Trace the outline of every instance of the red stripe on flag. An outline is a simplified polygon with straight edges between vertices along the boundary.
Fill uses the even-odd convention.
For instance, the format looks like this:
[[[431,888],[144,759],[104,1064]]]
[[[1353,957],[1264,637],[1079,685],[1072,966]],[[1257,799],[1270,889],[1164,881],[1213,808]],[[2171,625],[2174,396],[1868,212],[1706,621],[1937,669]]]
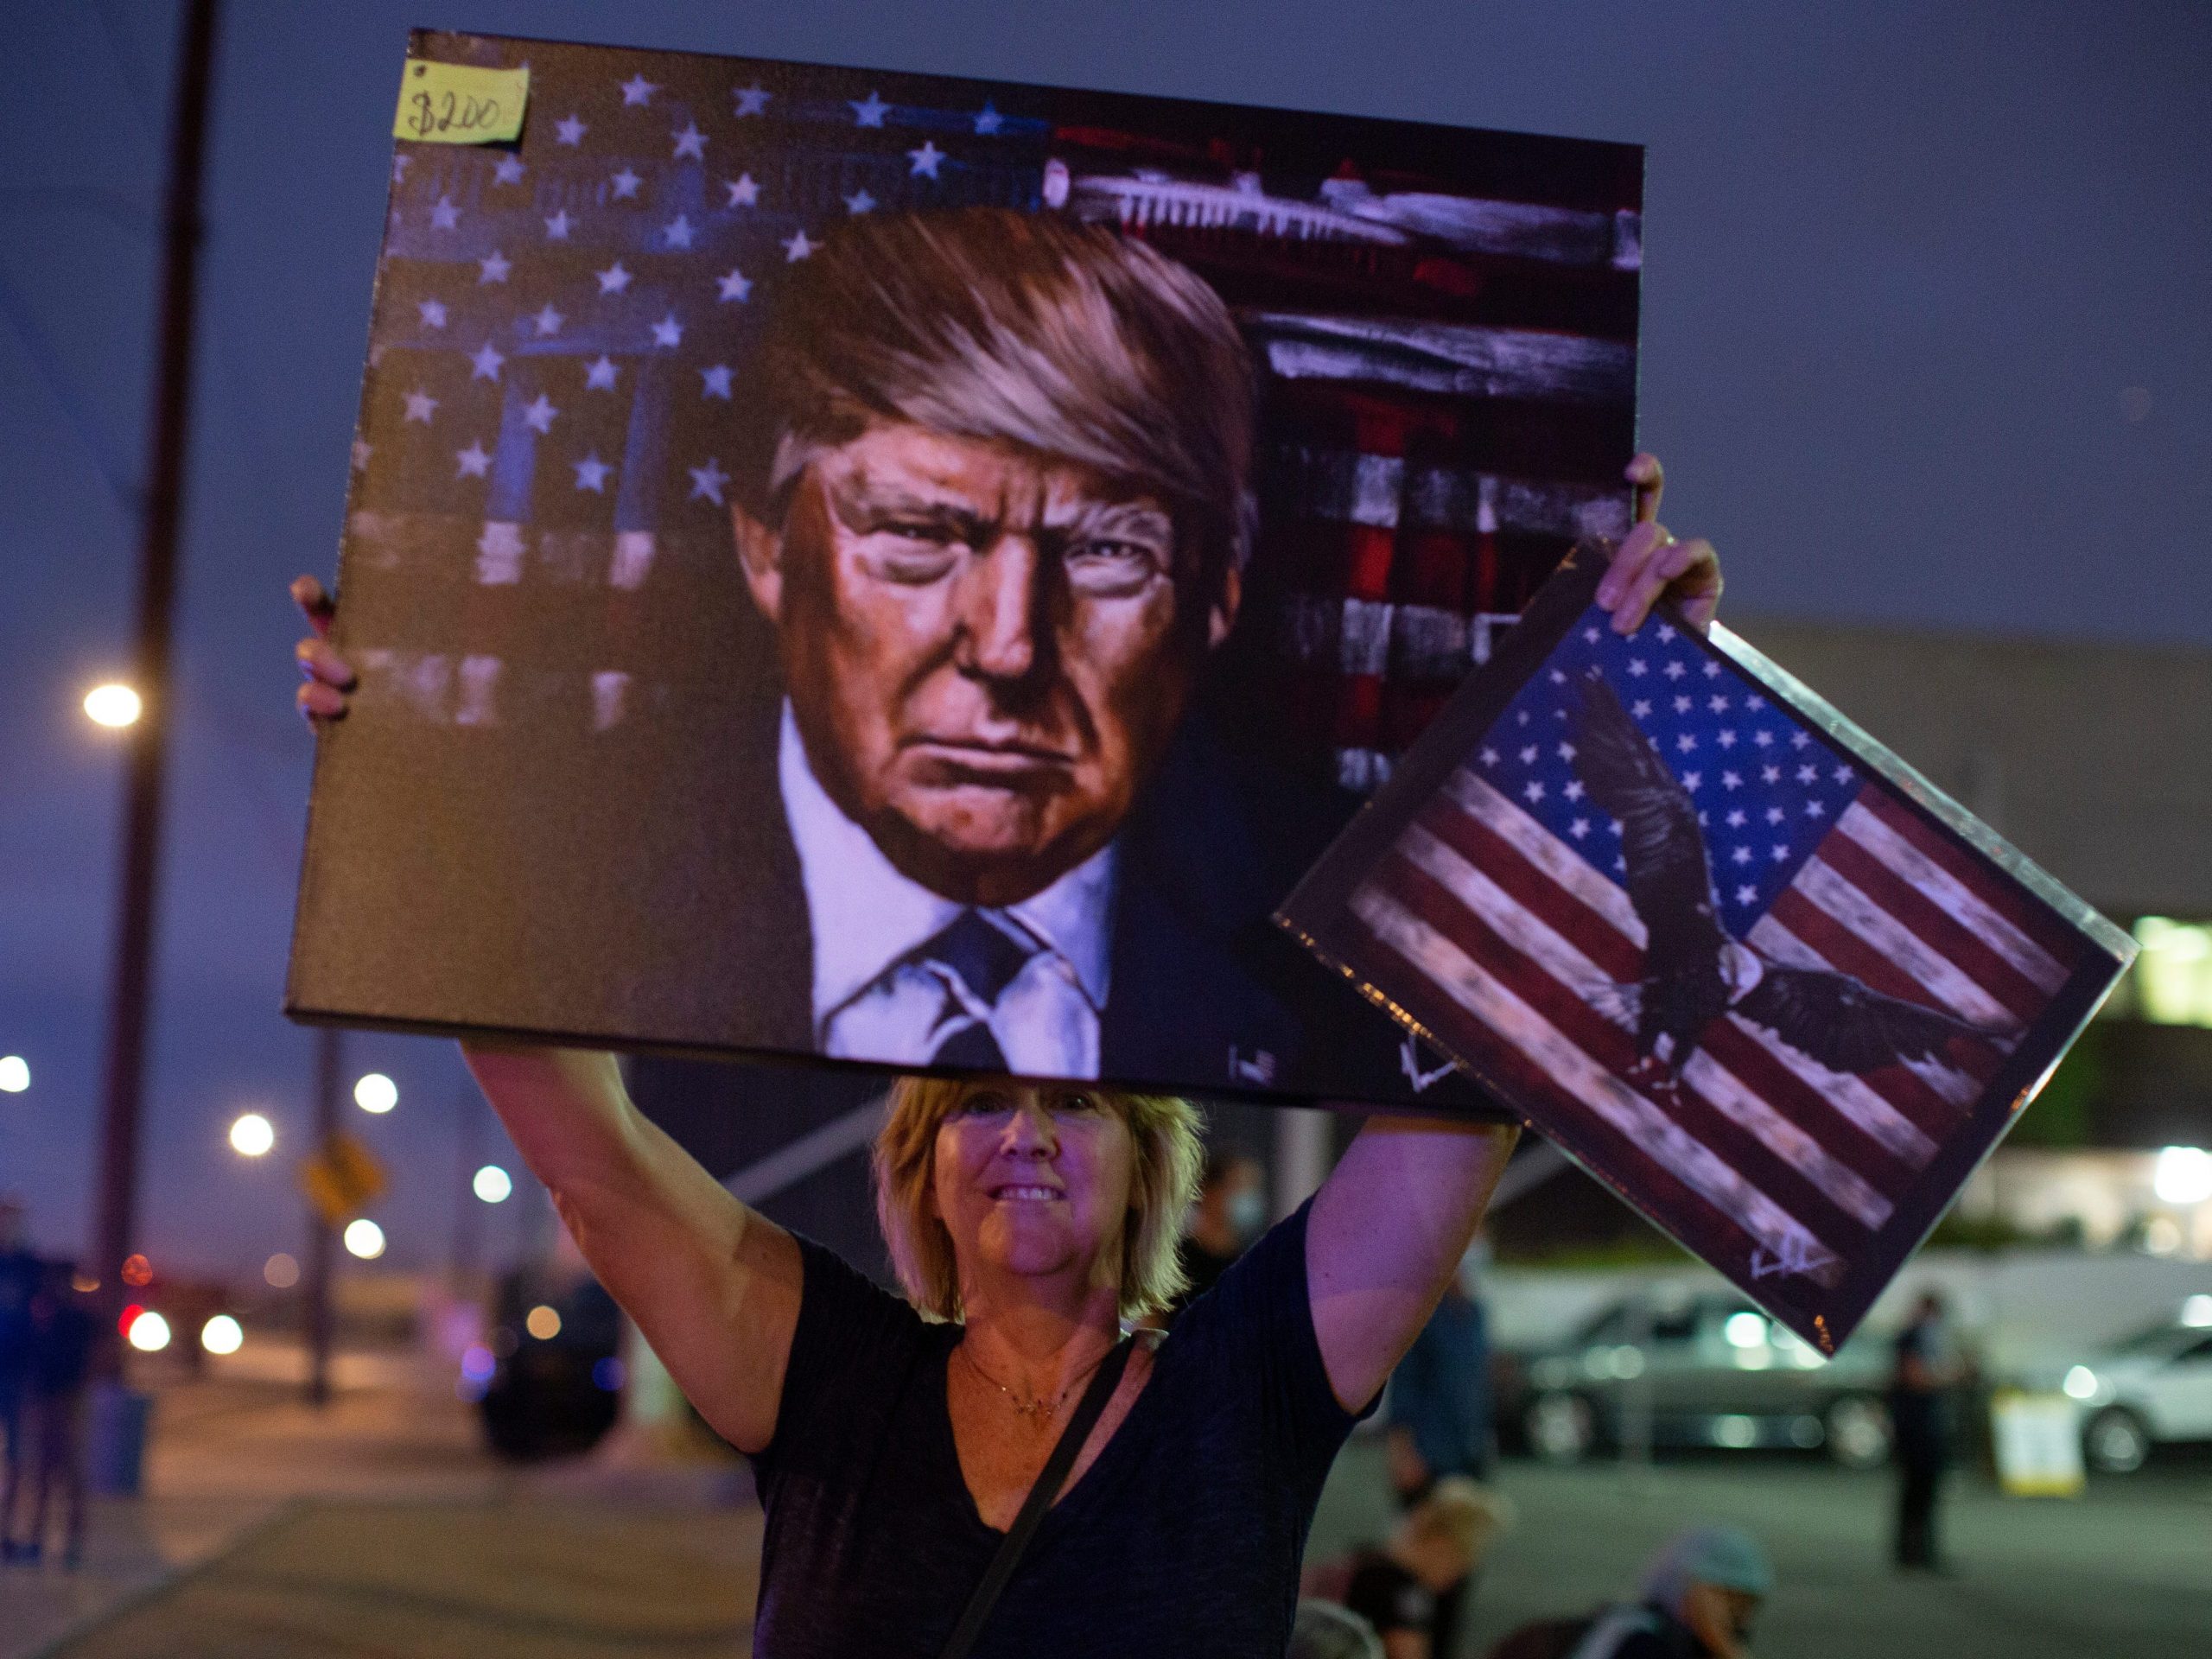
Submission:
[[[1700,1046],[1784,1116],[1812,1133],[1831,1154],[1893,1199],[1900,1190],[1899,1172],[1913,1173],[1913,1166],[1854,1123],[1835,1106],[1724,1016],[1710,1024],[1700,1037]],[[1930,1093],[1924,1091],[1918,1109],[1891,1100],[1900,1114],[1933,1140],[1954,1129],[1959,1116]]]
[[[1445,797],[1440,797],[1423,810],[1416,822],[1465,857],[1535,917],[1554,929],[1615,982],[1632,984],[1643,973],[1643,953],[1609,923],[1562,888],[1510,843]]]
[[[1879,787],[1869,787],[1857,799],[1873,816],[1967,888],[1993,911],[2012,923],[2054,960],[2069,969],[2079,959],[2081,941],[2057,919],[2010,882],[1991,880],[1991,874],[1901,802]]]
[[[1821,858],[1867,894],[1868,898],[1962,971],[2022,1022],[2031,1021],[2049,1002],[2049,997],[1961,923],[1844,833],[1832,831],[1818,849]]]

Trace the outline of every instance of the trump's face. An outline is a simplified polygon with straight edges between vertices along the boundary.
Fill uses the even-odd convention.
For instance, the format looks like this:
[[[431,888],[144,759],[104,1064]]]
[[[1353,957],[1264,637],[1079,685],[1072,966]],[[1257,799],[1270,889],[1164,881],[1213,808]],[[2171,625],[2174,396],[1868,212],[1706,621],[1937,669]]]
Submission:
[[[774,531],[738,513],[738,543],[756,602],[777,627],[785,684],[813,771],[829,794],[910,878],[961,902],[1004,906],[1033,894],[1104,846],[1115,835],[1173,736],[1206,652],[1228,633],[1238,595],[1235,570],[1206,572],[1162,501],[1083,467],[1009,446],[887,423],[812,457],[798,480],[784,525]]]

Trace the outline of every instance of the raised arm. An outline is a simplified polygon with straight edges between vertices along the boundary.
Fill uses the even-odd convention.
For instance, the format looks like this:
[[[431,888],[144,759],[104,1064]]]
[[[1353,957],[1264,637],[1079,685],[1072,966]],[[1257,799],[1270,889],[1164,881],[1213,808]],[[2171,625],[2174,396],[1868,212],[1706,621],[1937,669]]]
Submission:
[[[527,1165],[544,1185],[595,1275],[632,1320],[705,1421],[741,1452],[759,1452],[772,1438],[800,1304],[803,1268],[798,1245],[788,1233],[741,1203],[630,1102],[613,1054],[575,1050],[463,1045],[468,1065]]]
[[[798,1246],[786,1232],[741,1204],[630,1102],[613,1054],[572,1050],[464,1045],[465,1058],[526,1164],[545,1185],[595,1275],[630,1316],[702,1417],[741,1451],[759,1452],[772,1439],[802,1293]],[[354,674],[327,640],[334,607],[318,582],[302,576],[291,590],[315,631],[296,652],[304,677],[298,705],[314,723],[343,718]]]
[[[1378,1116],[1368,1122],[1317,1195],[1307,1224],[1307,1271],[1314,1327],[1334,1393],[1348,1410],[1358,1410],[1375,1396],[1432,1313],[1473,1235],[1518,1133],[1514,1128]],[[1624,475],[1635,492],[1636,519],[1597,593],[1623,633],[1634,632],[1662,592],[1679,601],[1690,624],[1702,629],[1713,617],[1721,591],[1720,565],[1710,542],[1677,540],[1656,521],[1664,475],[1656,457],[1639,454]]]

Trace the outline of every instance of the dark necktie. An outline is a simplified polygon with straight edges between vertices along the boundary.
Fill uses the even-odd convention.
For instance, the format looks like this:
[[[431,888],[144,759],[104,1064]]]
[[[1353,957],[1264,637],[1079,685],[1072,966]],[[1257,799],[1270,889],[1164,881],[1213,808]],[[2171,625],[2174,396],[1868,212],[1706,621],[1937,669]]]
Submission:
[[[986,1022],[976,1014],[976,1006],[989,1011],[1036,950],[973,909],[968,909],[915,951],[914,958],[956,981],[969,994],[964,999],[949,985],[944,1023],[946,1033],[931,1058],[934,1064],[987,1071],[1005,1071],[1007,1058]]]

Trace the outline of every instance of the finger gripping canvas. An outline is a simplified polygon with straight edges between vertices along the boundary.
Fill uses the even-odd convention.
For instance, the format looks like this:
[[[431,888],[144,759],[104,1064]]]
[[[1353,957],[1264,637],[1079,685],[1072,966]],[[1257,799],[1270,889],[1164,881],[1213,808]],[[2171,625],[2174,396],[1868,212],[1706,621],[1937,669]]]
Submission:
[[[1580,537],[1623,530],[1634,413],[1642,155],[1630,146],[791,64],[423,33],[412,60],[528,75],[519,138],[474,143],[472,129],[397,142],[342,554],[335,642],[362,676],[351,712],[321,740],[289,994],[296,1014],[417,1028],[532,1033],[631,1047],[1089,1078],[1260,1096],[1499,1109],[1273,925],[1271,913]]]
[[[1382,1002],[1523,1109],[1535,1126],[1816,1345],[1832,1352],[2020,1109],[2133,953],[2127,941],[1795,682],[1723,631],[1709,642],[1664,612],[1624,637],[1592,601],[1604,550],[1582,547],[1554,579],[1507,651],[1433,725],[1392,784],[1286,907],[1286,920]]]

